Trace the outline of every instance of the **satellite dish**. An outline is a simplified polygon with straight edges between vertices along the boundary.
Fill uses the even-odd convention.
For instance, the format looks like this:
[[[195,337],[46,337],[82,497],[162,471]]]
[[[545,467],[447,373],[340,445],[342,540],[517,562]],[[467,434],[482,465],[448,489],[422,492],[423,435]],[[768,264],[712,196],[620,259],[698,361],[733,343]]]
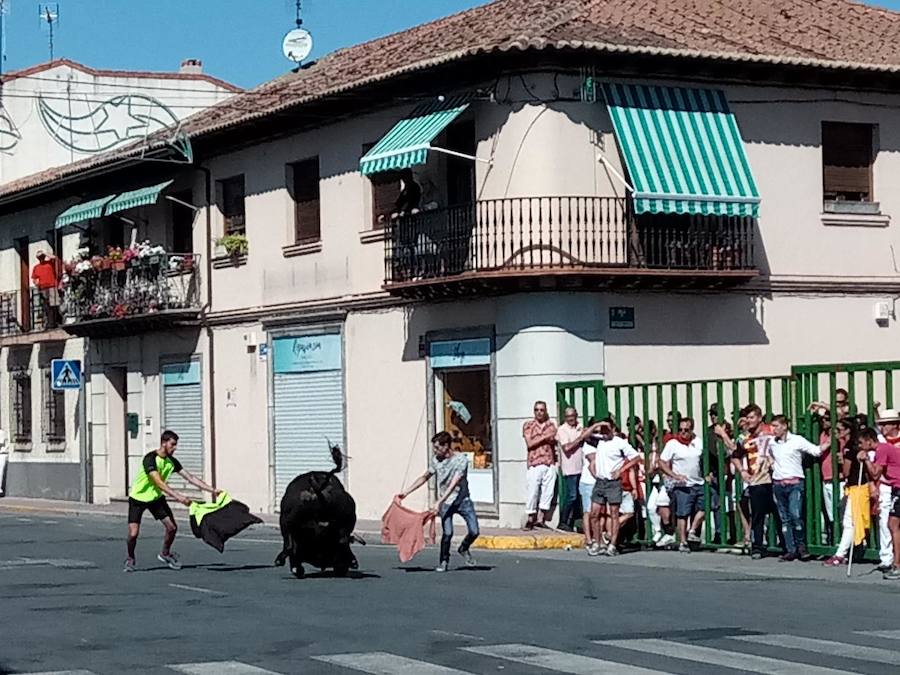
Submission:
[[[313,42],[312,35],[306,30],[302,28],[297,28],[288,32],[285,36],[283,42],[283,54],[289,60],[299,64],[312,52]]]

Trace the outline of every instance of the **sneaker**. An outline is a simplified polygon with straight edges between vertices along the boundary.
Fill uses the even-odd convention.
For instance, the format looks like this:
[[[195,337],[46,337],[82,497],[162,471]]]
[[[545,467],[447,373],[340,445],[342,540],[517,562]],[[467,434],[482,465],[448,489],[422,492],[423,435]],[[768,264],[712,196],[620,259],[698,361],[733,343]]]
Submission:
[[[750,556],[752,560],[759,560],[763,558],[764,556],[763,552],[757,551],[753,551]]]
[[[834,555],[828,558],[822,562],[823,566],[832,567],[841,567],[847,563],[846,557]]]
[[[586,551],[590,551],[592,547],[593,547],[595,542],[591,541],[586,541],[584,545],[584,547]]]
[[[131,558],[127,558],[124,563],[124,572],[129,573],[133,573],[136,569],[136,564],[135,560]]]
[[[603,532],[601,535],[601,542],[603,546],[608,547],[610,544],[610,539],[607,533]]]
[[[812,560],[813,556],[804,548],[800,548],[796,553],[796,558],[802,562],[807,562]]]
[[[597,542],[592,542],[588,550],[588,555],[594,557],[601,555],[601,545]]]
[[[180,570],[182,567],[181,563],[179,562],[177,554],[173,552],[171,552],[167,555],[160,553],[157,557],[159,561],[165,564],[171,569],[176,570]]]
[[[883,579],[888,580],[900,580],[900,568],[894,567],[889,571],[883,574]]]
[[[660,548],[664,548],[672,545],[675,543],[675,539],[673,535],[669,534],[664,534],[657,543],[656,547]]]
[[[573,527],[572,527],[566,523],[562,523],[558,525],[557,529],[561,531],[569,533],[574,532],[574,531]]]
[[[687,541],[693,543],[700,543],[701,539],[699,535],[694,532],[689,532],[687,536]]]
[[[476,566],[476,562],[469,550],[465,550],[459,549],[458,552],[462,557],[464,561],[465,566],[470,567]]]
[[[687,554],[691,553],[691,549],[687,543],[681,543],[680,545],[679,543],[678,551],[681,553],[687,553]]]
[[[662,538],[664,534],[660,531],[658,531],[653,535],[652,540],[653,546],[657,546]]]
[[[796,553],[792,551],[784,554],[779,557],[779,561],[784,562],[790,562],[794,561],[798,559]]]
[[[605,551],[605,555],[612,557],[619,555],[618,549],[611,543],[607,547]]]
[[[449,563],[445,561],[442,561],[435,569],[434,571],[440,573],[447,572],[449,569]]]
[[[884,573],[889,572],[893,569],[891,564],[881,564],[876,567],[876,571]]]

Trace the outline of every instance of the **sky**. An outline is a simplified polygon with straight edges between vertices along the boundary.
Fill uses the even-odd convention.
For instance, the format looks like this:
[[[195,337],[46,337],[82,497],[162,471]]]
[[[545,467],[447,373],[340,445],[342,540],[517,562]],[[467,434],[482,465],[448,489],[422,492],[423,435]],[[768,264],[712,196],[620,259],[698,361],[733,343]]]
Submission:
[[[295,0],[54,0],[50,6],[59,6],[59,23],[54,29],[54,58],[68,58],[96,68],[175,71],[185,58],[201,58],[205,72],[243,87],[250,87],[288,72],[293,65],[282,56],[283,35],[295,26]],[[342,48],[485,3],[485,0],[302,0],[303,26],[313,34],[314,46],[310,60]],[[8,9],[5,31],[6,72],[49,60],[48,29],[38,18],[38,6],[43,0],[0,0]]]
[[[57,0],[49,4],[59,7],[59,22],[54,31],[54,56],[69,58],[95,68],[174,71],[186,57],[202,59],[205,72],[243,87],[250,87],[288,72],[293,65],[283,57],[281,47],[283,35],[294,26],[295,0]],[[303,26],[313,34],[314,44],[311,60],[337,49],[378,37],[484,3],[486,0],[302,0]],[[4,71],[27,67],[49,59],[48,29],[38,19],[38,0],[0,0],[7,8]],[[900,11],[900,0],[880,0],[875,4]]]

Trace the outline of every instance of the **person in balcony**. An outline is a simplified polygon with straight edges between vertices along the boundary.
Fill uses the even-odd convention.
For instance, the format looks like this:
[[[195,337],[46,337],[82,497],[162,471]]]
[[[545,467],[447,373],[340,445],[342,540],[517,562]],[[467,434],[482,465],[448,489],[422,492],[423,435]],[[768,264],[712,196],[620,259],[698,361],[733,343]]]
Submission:
[[[37,261],[32,271],[31,278],[40,295],[45,328],[52,329],[58,325],[59,311],[59,281],[56,268],[56,260],[47,256],[43,250],[38,250],[36,255]]]
[[[416,181],[412,169],[407,168],[400,171],[400,180],[401,190],[396,201],[392,219],[418,212],[421,204],[422,194],[422,188]]]

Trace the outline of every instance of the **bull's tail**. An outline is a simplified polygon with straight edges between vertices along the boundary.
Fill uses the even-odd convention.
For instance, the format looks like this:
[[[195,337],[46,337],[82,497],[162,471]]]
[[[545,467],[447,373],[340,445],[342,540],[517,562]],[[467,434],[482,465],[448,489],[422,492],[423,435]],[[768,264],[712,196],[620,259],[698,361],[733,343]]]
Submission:
[[[335,468],[330,472],[333,475],[341,472],[343,468],[343,455],[340,446],[336,445],[332,445],[331,446],[329,442],[331,455],[333,460],[335,464]]]

